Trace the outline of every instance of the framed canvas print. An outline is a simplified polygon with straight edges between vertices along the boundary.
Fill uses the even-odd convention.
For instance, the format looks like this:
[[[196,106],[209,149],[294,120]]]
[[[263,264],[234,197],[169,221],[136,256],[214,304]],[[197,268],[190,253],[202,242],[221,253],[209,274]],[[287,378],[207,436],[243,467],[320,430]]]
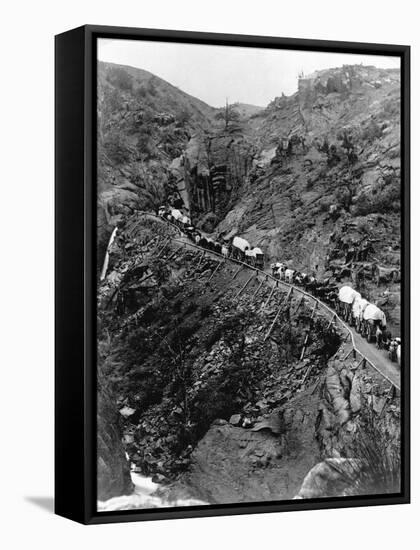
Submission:
[[[83,523],[95,523],[404,503],[409,500],[409,47],[125,28],[86,26],[56,36],[56,513]]]

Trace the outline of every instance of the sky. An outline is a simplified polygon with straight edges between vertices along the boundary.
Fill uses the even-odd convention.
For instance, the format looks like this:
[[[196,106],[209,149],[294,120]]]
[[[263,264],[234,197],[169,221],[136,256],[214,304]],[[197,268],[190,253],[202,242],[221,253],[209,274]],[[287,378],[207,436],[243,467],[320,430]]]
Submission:
[[[261,106],[265,106],[276,97],[283,93],[290,95],[297,91],[297,77],[302,70],[306,75],[316,70],[342,66],[344,64],[355,64],[372,65],[382,68],[400,68],[400,61],[398,57],[300,51],[189,44],[113,39],[98,39],[98,59],[101,60],[144,69],[154,74],[214,107],[219,107],[225,104],[226,98],[230,103],[241,102]]]

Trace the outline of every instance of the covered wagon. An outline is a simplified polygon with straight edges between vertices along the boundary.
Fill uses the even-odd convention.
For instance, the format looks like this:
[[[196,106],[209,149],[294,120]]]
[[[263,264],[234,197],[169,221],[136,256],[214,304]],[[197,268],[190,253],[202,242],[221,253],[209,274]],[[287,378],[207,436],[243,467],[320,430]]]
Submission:
[[[177,220],[178,220],[182,219],[183,215],[181,211],[178,209],[172,208],[170,211],[173,218]]]
[[[337,307],[338,311],[343,317],[347,321],[351,318],[351,311],[352,305],[356,299],[360,299],[361,295],[355,290],[349,286],[344,286],[339,289]]]
[[[177,209],[172,209],[170,212],[172,219],[171,221],[175,223],[179,226],[183,225],[182,224],[183,215],[181,211]]]
[[[360,332],[363,319],[363,315],[364,311],[369,304],[368,300],[361,297],[354,300],[352,307],[352,319],[355,326],[357,332]]]
[[[245,252],[251,248],[249,242],[246,240],[240,237],[235,236],[232,242],[232,255],[234,259],[237,259],[243,261],[245,260]]]
[[[184,226],[185,227],[191,225],[191,220],[188,216],[184,215],[183,214],[181,221],[181,222]]]
[[[255,255],[253,250],[249,249],[245,251],[245,262],[252,266],[256,265],[255,264]]]
[[[264,267],[264,254],[262,250],[258,247],[255,247],[253,250],[254,256],[255,266],[260,269],[263,269]]]
[[[366,337],[369,342],[374,341],[376,337],[376,333],[377,329],[384,329],[386,326],[386,317],[384,312],[374,304],[369,304],[365,309],[363,313],[362,330],[362,335]]]

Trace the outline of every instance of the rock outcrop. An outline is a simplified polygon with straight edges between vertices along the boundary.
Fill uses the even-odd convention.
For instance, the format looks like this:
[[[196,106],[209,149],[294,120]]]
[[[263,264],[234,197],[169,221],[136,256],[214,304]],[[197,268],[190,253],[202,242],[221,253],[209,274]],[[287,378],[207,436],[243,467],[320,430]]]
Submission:
[[[118,414],[113,404],[114,401],[109,391],[106,390],[103,385],[99,384],[98,398],[97,429],[97,496],[99,501],[104,501],[114,497],[131,494],[133,490],[133,485],[131,481],[129,466],[122,443],[122,434]]]
[[[298,499],[319,498],[343,496],[348,496],[353,494],[354,482],[361,474],[363,467],[363,461],[357,459],[335,458],[330,458],[315,465],[306,476],[298,493],[294,498]]]
[[[100,144],[98,249],[104,248],[114,225],[120,224],[108,275],[99,288],[98,338],[102,343],[113,335],[101,363],[113,362],[108,372],[115,396],[102,389],[99,396],[98,493],[101,500],[132,492],[125,451],[140,472],[179,494],[182,490],[203,502],[220,503],[275,500],[349,494],[348,466],[356,478],[361,450],[353,444],[370,431],[370,419],[397,448],[399,441],[399,396],[390,396],[383,380],[361,363],[352,364],[347,348],[335,356],[342,335],[327,319],[315,317],[308,342],[304,339],[311,313],[308,304],[292,296],[269,334],[267,332],[287,294],[280,291],[271,296],[271,290],[230,265],[188,249],[176,250],[163,220],[146,220],[135,215],[137,209],[153,210],[163,203],[188,210],[196,226],[220,239],[240,235],[265,251],[267,263],[274,259],[337,284],[349,280],[386,311],[393,331],[399,328],[399,224],[400,218],[399,73],[358,66],[323,71],[300,80],[297,94],[276,99],[265,109],[242,109],[242,117],[228,127],[215,120],[214,110],[147,73],[110,65],[100,65]],[[139,498],[115,501],[115,506],[128,506]],[[124,438],[121,444],[120,421]]]

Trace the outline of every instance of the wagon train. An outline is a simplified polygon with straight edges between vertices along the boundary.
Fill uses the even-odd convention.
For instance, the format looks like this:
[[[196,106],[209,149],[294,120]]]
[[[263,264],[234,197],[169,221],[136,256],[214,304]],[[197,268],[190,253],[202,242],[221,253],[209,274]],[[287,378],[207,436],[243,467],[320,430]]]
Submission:
[[[284,262],[276,261],[270,265],[272,276],[280,281],[301,287],[314,296],[336,309],[339,316],[370,342],[376,342],[377,346],[386,349],[391,360],[400,364],[401,360],[401,341],[400,337],[392,338],[390,332],[386,328],[386,315],[377,305],[369,303],[358,291],[347,284],[338,289],[334,278],[321,280],[317,280],[316,277],[292,268],[289,261]],[[254,268],[263,270],[265,265],[265,256],[263,250],[259,247],[253,247],[245,238],[238,236],[219,242],[200,231],[192,224],[190,217],[177,208],[160,206],[158,210],[159,216],[177,226],[194,244],[220,255],[225,259],[231,259],[243,262]]]

